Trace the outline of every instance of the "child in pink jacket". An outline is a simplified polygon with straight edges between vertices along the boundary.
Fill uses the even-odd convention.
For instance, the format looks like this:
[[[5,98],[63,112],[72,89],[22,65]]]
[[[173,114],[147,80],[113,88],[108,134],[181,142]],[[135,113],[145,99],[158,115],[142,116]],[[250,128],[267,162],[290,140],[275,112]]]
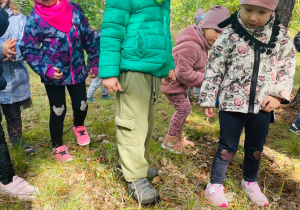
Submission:
[[[171,82],[166,79],[162,79],[162,83],[161,92],[163,92],[176,109],[174,114],[171,119],[169,129],[164,141],[161,146],[165,149],[178,154],[183,152],[188,154],[187,146],[189,145],[194,146],[194,143],[185,139],[182,132],[186,119],[190,112],[191,106],[186,92],[189,87],[195,87],[200,88],[202,84],[204,76],[205,67],[208,57],[208,50],[210,50],[212,45],[218,37],[223,29],[219,28],[217,25],[224,20],[229,17],[229,11],[225,8],[219,5],[212,7],[205,16],[202,23],[198,26],[192,25],[183,30],[178,36],[176,40],[176,47],[174,48],[172,53],[175,61],[175,67],[174,72],[177,80]]]

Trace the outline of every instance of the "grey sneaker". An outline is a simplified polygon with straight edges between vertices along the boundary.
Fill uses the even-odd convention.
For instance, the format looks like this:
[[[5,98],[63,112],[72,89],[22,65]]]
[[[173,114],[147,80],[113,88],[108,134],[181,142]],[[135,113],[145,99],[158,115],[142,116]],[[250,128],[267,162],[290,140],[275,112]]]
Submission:
[[[148,168],[147,173],[147,177],[148,179],[152,179],[157,176],[158,176],[158,171],[155,169],[150,167],[151,168]],[[117,170],[117,174],[121,177],[123,177],[123,172],[121,166],[122,165],[116,164]]]
[[[298,127],[293,123],[290,128],[289,130],[294,133],[298,135],[300,135],[300,128]]]
[[[153,204],[157,203],[160,199],[159,193],[154,189],[148,181],[146,177],[135,182],[129,183],[128,186],[128,192],[136,201],[141,203],[142,205],[146,205]]]

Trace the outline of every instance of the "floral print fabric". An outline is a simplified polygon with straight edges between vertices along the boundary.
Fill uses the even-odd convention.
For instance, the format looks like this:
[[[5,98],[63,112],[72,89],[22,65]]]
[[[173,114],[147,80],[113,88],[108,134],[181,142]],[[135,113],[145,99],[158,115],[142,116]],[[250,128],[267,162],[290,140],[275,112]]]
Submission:
[[[201,89],[200,96],[201,106],[206,107],[215,107],[217,93],[219,96],[219,110],[224,111],[228,111],[248,113],[249,109],[249,100],[254,63],[258,61],[255,58],[254,47],[249,45],[244,39],[234,32],[231,27],[223,31],[212,47],[211,53],[206,68],[205,77]],[[290,94],[293,87],[293,80],[296,64],[296,54],[294,46],[285,28],[280,24],[280,31],[277,37],[276,46],[270,55],[264,53],[260,53],[260,58],[259,69],[257,79],[253,113],[258,113],[262,108],[261,103],[269,96],[279,97],[283,100],[290,101]],[[253,36],[258,40],[265,43],[269,42],[272,32],[272,27],[274,23],[274,17],[271,17],[270,21],[264,26],[254,30],[247,29],[239,18],[241,25]]]

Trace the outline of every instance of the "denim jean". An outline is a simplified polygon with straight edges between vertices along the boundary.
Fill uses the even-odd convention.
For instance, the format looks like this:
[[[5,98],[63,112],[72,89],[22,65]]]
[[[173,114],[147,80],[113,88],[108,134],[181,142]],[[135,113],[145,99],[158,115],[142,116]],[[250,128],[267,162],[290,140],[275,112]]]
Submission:
[[[243,174],[245,181],[250,181],[252,182],[257,180],[257,175],[260,163],[260,159],[269,129],[271,114],[267,112],[262,111],[257,114],[247,114],[235,112],[229,112],[223,111],[219,112],[220,124],[220,138],[218,148],[214,158],[212,169],[211,178],[211,184],[224,184],[225,175],[229,162],[231,161],[238,149],[239,142],[241,134],[245,127],[245,142],[244,146],[245,150],[244,163],[244,172]]]
[[[299,128],[300,128],[300,112],[294,124]]]
[[[98,87],[100,86],[101,92],[102,95],[104,96],[108,94],[108,92],[106,88],[104,88],[104,86],[102,84],[102,79],[98,77],[93,79],[92,78],[92,83],[91,83],[89,88],[87,92],[87,97],[89,98],[93,97],[94,94]]]

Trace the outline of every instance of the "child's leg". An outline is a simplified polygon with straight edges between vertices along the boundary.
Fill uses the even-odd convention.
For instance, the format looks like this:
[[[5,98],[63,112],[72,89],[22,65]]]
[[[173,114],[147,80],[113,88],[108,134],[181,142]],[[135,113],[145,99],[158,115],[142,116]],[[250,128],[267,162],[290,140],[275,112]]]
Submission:
[[[271,117],[271,113],[261,111],[257,114],[251,114],[251,117],[247,121],[245,128],[245,146],[244,144],[245,149],[244,168],[244,175],[243,173],[244,178],[241,183],[241,186],[245,191],[249,199],[253,202],[260,206],[267,206],[269,203],[267,198],[261,191],[257,182],[256,183],[257,178],[257,174],[259,169],[260,161],[264,145],[268,134],[270,121]]]
[[[300,114],[299,114],[294,124],[299,128],[300,128]]]
[[[101,95],[104,96],[108,95],[108,90],[104,87],[102,83],[102,79],[101,78],[101,83],[100,87],[101,91]]]
[[[253,114],[247,122],[245,126],[245,142],[244,146],[245,150],[244,169],[244,180],[248,182],[255,182],[257,179],[257,175],[259,167],[264,144],[265,144],[267,135],[268,135],[271,113],[261,111],[257,114]]]
[[[0,112],[0,182],[5,185],[10,183],[11,182],[12,182],[14,174],[15,174],[12,165],[7,144],[5,140],[5,137],[2,125],[1,124],[2,119],[2,115]]]
[[[93,97],[94,94],[97,89],[102,83],[102,79],[98,77],[93,79],[92,80],[91,86],[90,84],[88,91],[87,92],[87,98],[89,98]]]
[[[198,100],[200,96],[200,88],[193,87],[194,97],[195,98]]]
[[[166,94],[166,96],[172,104],[176,110],[171,119],[169,128],[168,133],[170,136],[174,136],[178,135],[182,133],[182,130],[186,121],[186,119],[189,114],[191,110],[191,106],[188,98],[186,93],[182,93],[178,94]]]
[[[65,86],[64,86],[45,85],[46,91],[48,96],[50,107],[50,119],[49,124],[50,132],[52,143],[52,147],[54,148],[59,147],[63,145],[62,137],[63,129],[63,125],[66,112],[66,107],[65,90]]]
[[[33,149],[28,145],[27,144],[25,140],[23,140],[22,133],[22,122],[20,105],[18,103],[14,103],[12,104],[8,104],[2,105],[2,109],[5,116],[6,121],[7,125],[7,129],[10,141],[13,146],[18,146],[18,145],[22,146],[23,149],[24,147],[25,152],[30,155],[35,153],[34,149]]]
[[[10,143],[14,143],[21,140],[22,138],[22,126],[21,111],[20,109],[18,110],[13,114],[9,114],[9,111],[11,104],[5,104],[7,105],[2,105],[3,113],[5,116],[5,117],[7,124],[7,129],[10,141],[12,142]]]
[[[67,86],[71,99],[72,103],[73,114],[74,118],[74,125],[75,127],[84,125],[84,121],[86,117],[88,108],[88,106],[86,94],[85,81],[78,84],[70,86]]]
[[[220,129],[220,138],[218,148],[216,153],[214,159],[212,167],[211,180],[210,182],[213,184],[224,184],[225,174],[229,163],[233,158],[238,148],[239,140],[247,118],[247,115],[242,113],[231,112],[219,111]]]
[[[154,98],[153,87],[153,76],[137,72],[124,72],[120,74],[119,78],[123,91],[121,92],[117,91],[117,109],[115,122],[117,126],[116,135],[118,143],[118,148],[120,156],[120,162],[126,181],[130,182],[139,180],[147,176],[148,164],[144,156],[145,152],[145,145],[147,136],[151,133],[152,125],[153,121],[149,122],[150,113],[153,113],[150,108],[155,99],[157,102],[157,92]]]

